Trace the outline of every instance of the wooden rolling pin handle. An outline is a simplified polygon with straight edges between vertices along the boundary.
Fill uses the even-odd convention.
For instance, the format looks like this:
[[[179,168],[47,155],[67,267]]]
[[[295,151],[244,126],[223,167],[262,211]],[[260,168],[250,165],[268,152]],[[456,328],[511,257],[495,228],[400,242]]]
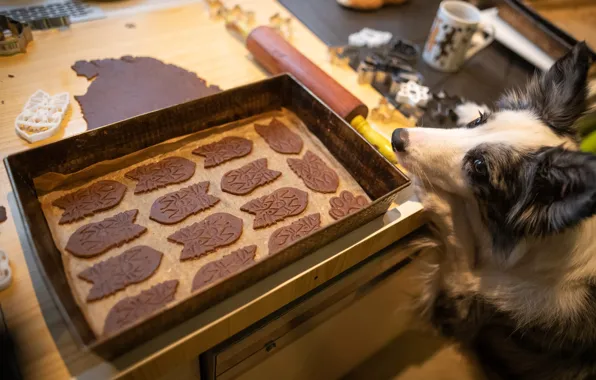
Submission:
[[[272,74],[287,72],[293,75],[332,109],[342,117],[349,122],[359,115],[366,118],[368,111],[368,107],[343,87],[290,44],[272,28],[265,26],[260,26],[252,31],[248,36],[246,43],[248,49],[259,63]]]

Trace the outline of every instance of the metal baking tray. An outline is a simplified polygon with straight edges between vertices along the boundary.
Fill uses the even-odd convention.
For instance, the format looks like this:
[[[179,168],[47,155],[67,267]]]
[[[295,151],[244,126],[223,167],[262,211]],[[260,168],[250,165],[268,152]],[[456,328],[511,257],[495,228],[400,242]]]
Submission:
[[[24,223],[26,237],[30,243],[41,273],[75,339],[83,345],[107,359],[117,356],[139,344],[180,323],[338,238],[365,224],[385,212],[399,192],[409,185],[409,179],[381,155],[348,124],[290,75],[286,74],[236,88],[207,97],[145,114],[43,146],[9,156],[4,161],[13,188],[17,206]],[[103,161],[115,159],[152,146],[173,138],[186,135],[283,108],[293,111],[359,184],[373,201],[364,209],[329,225],[287,247],[278,253],[259,261],[225,280],[207,287],[202,291],[171,303],[158,313],[137,322],[109,337],[96,337],[75,301],[67,281],[61,255],[55,244],[40,205],[33,182],[34,178],[49,172],[69,174]]]
[[[522,0],[499,0],[497,4],[499,11],[499,17],[519,31],[523,35],[552,58],[556,60],[562,56],[576,44],[579,42],[575,38],[552,23],[547,19],[543,17],[530,6],[526,5]],[[591,49],[590,52],[593,60],[596,59],[596,55]]]

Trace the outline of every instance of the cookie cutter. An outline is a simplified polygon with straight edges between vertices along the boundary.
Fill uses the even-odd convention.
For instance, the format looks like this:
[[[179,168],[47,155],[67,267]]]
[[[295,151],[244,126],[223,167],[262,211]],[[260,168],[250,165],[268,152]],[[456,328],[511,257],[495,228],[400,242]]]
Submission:
[[[26,53],[26,49],[29,42],[33,41],[33,38],[30,25],[26,23],[22,23],[0,14],[0,56],[8,56],[20,53]]]
[[[416,120],[407,117],[399,110],[392,105],[386,98],[381,98],[377,106],[372,109],[370,115],[371,120],[386,123],[398,123],[405,127],[410,127],[415,126]]]
[[[209,17],[216,20],[221,19],[228,23],[233,23],[237,24],[246,30],[253,28],[256,23],[256,19],[254,11],[248,11],[243,9],[240,5],[236,5],[230,9],[225,7],[221,0],[206,0],[209,11]]]
[[[458,120],[458,116],[455,109],[466,101],[463,98],[458,96],[450,96],[446,91],[441,91],[432,95],[432,99],[428,102],[426,110],[424,114],[424,123],[432,125],[434,127],[449,128],[453,128],[457,127]]]
[[[283,36],[286,40],[291,40],[293,36],[293,29],[291,19],[290,17],[284,18],[278,13],[276,13],[269,18],[269,26],[271,27]]]
[[[329,60],[333,65],[342,66],[349,65],[353,58],[357,57],[359,52],[349,46],[329,46],[328,51]]]
[[[415,62],[417,59],[420,52],[419,46],[407,40],[397,39],[393,39],[387,44],[386,48],[389,55],[395,56],[399,58],[408,62]]]
[[[4,251],[0,251],[0,291],[1,291],[9,287],[12,281],[12,273],[8,257]]]
[[[367,61],[361,61],[357,69],[357,78],[358,84],[372,84],[373,81],[376,75],[376,68]]]
[[[393,35],[389,32],[376,30],[369,28],[364,28],[356,33],[350,34],[348,38],[348,44],[352,46],[374,48],[382,46],[388,43],[392,39]]]
[[[407,83],[400,85],[399,89],[396,95],[395,100],[399,103],[409,104],[415,106],[422,107],[426,106],[428,102],[431,98],[428,87],[422,86],[413,81],[408,81]]]
[[[65,114],[70,102],[70,98],[69,93],[61,93],[51,96],[42,90],[38,90],[29,98],[22,111],[15,120],[15,131],[17,135],[30,143],[36,142],[51,137],[57,132]]]

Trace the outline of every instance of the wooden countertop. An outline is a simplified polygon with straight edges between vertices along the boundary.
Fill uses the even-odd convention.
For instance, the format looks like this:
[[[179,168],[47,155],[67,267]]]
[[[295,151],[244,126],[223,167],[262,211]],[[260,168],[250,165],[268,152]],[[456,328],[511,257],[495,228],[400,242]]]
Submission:
[[[8,325],[18,345],[21,370],[25,379],[61,379],[73,377],[100,379],[115,377],[138,378],[181,378],[197,372],[197,354],[241,330],[420,226],[422,222],[420,204],[403,198],[400,206],[392,208],[387,214],[233,297],[112,362],[106,362],[92,353],[81,351],[76,345],[61,319],[40,277],[29,249],[20,233],[22,222],[15,212],[14,201],[4,166],[0,170],[0,204],[7,206],[8,221],[0,225],[0,248],[9,254],[14,278],[10,288],[0,293],[0,300]],[[36,144],[29,144],[17,137],[14,131],[14,120],[29,96],[39,88],[51,94],[67,91],[73,96],[84,94],[89,83],[85,78],[77,77],[70,67],[77,60],[119,57],[124,55],[149,56],[180,66],[226,89],[265,78],[267,74],[253,62],[242,44],[226,32],[222,22],[209,19],[205,4],[181,0],[184,4],[176,8],[150,10],[158,1],[132,0],[123,4],[103,4],[108,14],[106,19],[74,25],[68,30],[36,32],[27,53],[0,59],[0,134],[0,152],[3,156],[83,132],[86,128],[78,103],[72,98],[65,125],[56,136]],[[328,63],[326,46],[297,20],[293,20],[294,30],[293,44],[370,107],[375,106],[381,97],[372,87],[358,85],[352,69],[332,66]],[[258,23],[266,23],[270,15],[278,12],[287,15],[285,9],[272,0],[225,1],[228,6],[239,2],[243,8],[256,11]],[[375,126],[388,136],[393,126]],[[126,28],[129,23],[135,24],[135,28]],[[124,5],[138,7],[134,11]]]

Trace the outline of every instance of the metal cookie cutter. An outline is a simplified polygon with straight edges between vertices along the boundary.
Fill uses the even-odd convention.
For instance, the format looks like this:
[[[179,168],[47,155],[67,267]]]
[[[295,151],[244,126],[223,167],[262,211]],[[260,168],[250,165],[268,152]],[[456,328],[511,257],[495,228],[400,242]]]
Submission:
[[[389,54],[400,58],[408,62],[415,62],[419,54],[419,47],[415,44],[411,42],[404,40],[394,38],[387,44],[386,48]]]
[[[329,59],[332,64],[338,66],[349,65],[352,59],[356,58],[359,54],[358,50],[352,47],[348,46],[329,46],[328,49]]]
[[[30,25],[26,23],[21,23],[1,14],[0,16],[0,56],[8,56],[20,53],[25,53],[28,43],[33,40],[33,38]]]
[[[382,98],[379,102],[377,106],[371,110],[371,120],[386,123],[398,123],[405,127],[410,127],[416,125],[416,120],[407,117],[392,105],[386,98]]]
[[[2,251],[0,251],[0,291],[6,289],[11,284],[12,280],[12,273],[9,262],[8,256]]]
[[[278,13],[276,13],[269,18],[269,26],[276,30],[280,34],[287,40],[291,40],[293,35],[293,31],[291,19],[290,17],[284,18]]]

